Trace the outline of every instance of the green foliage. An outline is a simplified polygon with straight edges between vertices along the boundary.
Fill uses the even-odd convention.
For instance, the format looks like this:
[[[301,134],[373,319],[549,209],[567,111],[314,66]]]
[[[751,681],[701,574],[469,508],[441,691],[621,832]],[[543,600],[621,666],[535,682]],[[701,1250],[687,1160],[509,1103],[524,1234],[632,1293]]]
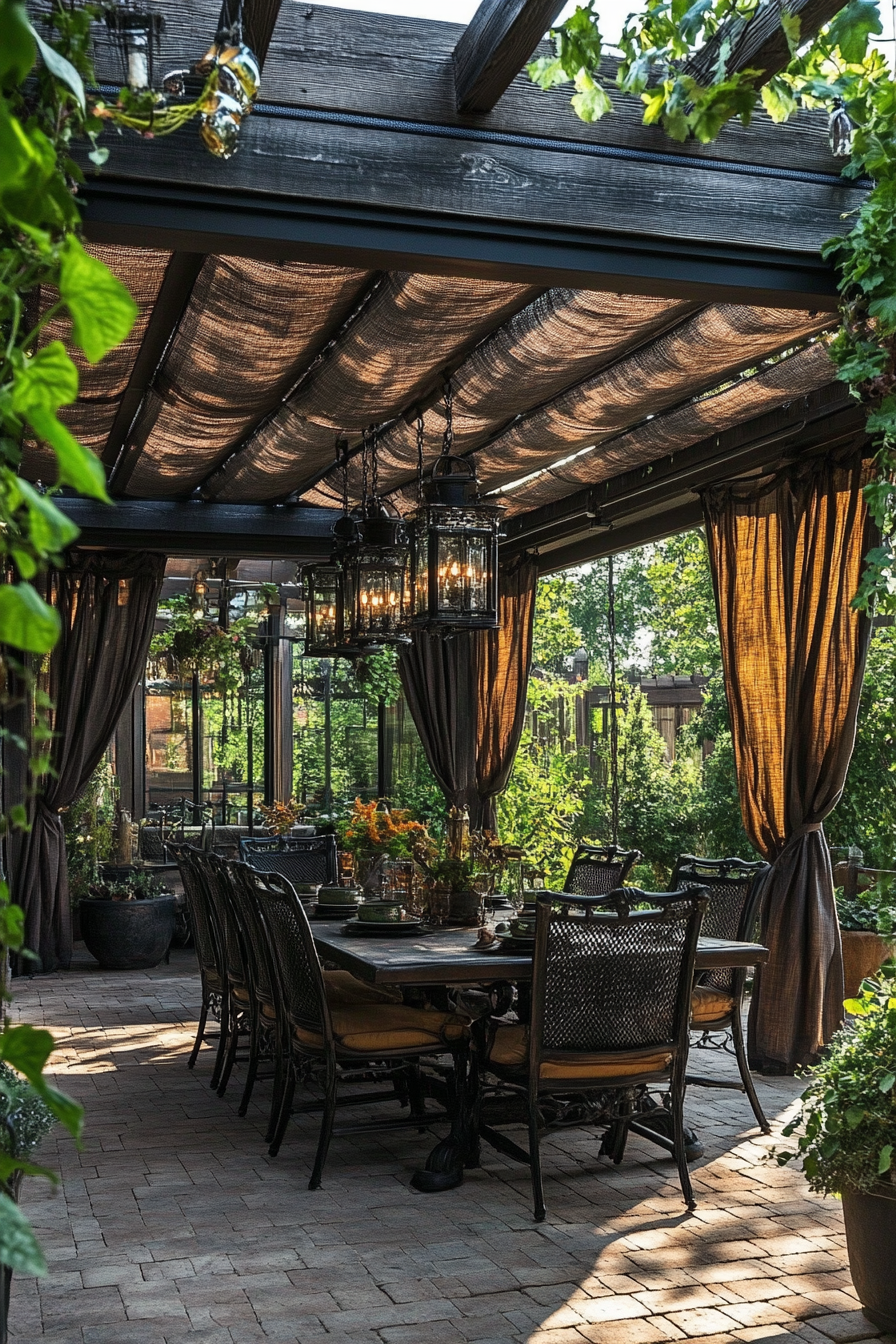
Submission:
[[[117,793],[117,781],[108,761],[104,759],[98,766],[82,793],[63,815],[70,892],[73,903],[88,895],[90,885],[98,881],[99,865],[112,857]]]
[[[896,627],[876,627],[872,636],[859,708],[857,737],[842,797],[824,825],[829,842],[835,846],[859,845],[868,866],[886,869],[896,868]]]
[[[0,1064],[0,1154],[15,1158],[27,1158],[54,1124],[53,1114],[32,1085],[17,1074],[7,1064]]]
[[[756,0],[647,0],[646,9],[629,16],[622,33],[615,82],[620,91],[642,99],[644,125],[658,124],[675,140],[713,141],[732,117],[748,125],[760,103],[776,123],[786,121],[800,106],[839,109],[853,122],[851,155],[844,175],[874,180],[846,235],[831,239],[822,250],[838,269],[842,325],[829,347],[833,359],[853,395],[868,406],[867,426],[877,445],[876,479],[867,486],[867,500],[884,539],[869,552],[854,603],[862,610],[896,613],[896,176],[896,85],[883,54],[869,47],[869,40],[882,32],[878,0],[850,0],[826,27],[801,46],[799,18],[780,6],[779,19],[792,59],[787,69],[765,82],[763,70],[728,68],[737,35],[761,14],[764,22],[770,10]],[[592,0],[551,33],[555,56],[538,58],[527,67],[530,77],[544,89],[573,82],[572,107],[584,121],[592,121],[613,109],[600,64],[604,46]],[[697,81],[692,57],[714,39],[714,62]],[[735,20],[726,37],[718,34]]]
[[[881,878],[866,890],[858,892],[854,898],[848,898],[841,892],[837,892],[837,911],[840,928],[849,931],[864,931],[875,932],[891,940],[896,932],[896,893],[892,879]]]
[[[800,1112],[782,1131],[787,1138],[800,1131],[796,1151],[775,1154],[780,1165],[799,1157],[811,1189],[819,1194],[840,1194],[849,1189],[872,1190],[882,1181],[891,1186],[896,1184],[896,1164],[893,1159],[896,1142],[896,963],[890,962],[881,969],[879,981],[865,980],[858,999],[846,1000],[844,1007],[856,1020],[839,1031],[833,1040],[823,1061],[810,1071],[811,1082],[802,1097]]]

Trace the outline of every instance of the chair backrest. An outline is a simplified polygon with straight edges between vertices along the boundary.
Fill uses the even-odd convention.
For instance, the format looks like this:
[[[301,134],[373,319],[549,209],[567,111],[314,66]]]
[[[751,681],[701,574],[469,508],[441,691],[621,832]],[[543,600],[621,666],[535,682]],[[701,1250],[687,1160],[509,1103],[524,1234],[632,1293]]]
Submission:
[[[294,884],[333,885],[337,879],[337,858],[336,837],[332,834],[303,837],[284,837],[244,838],[240,839],[240,858],[258,871],[278,873]]]
[[[255,888],[259,875],[246,864],[233,860],[225,860],[231,883],[232,898],[235,902],[243,937],[244,952],[248,963],[251,987],[257,998],[271,1005],[276,1003],[277,972]]]
[[[642,857],[638,850],[626,851],[618,846],[609,844],[599,846],[580,844],[575,853],[564,886],[565,892],[591,896],[607,894],[619,888],[634,865]]]
[[[207,851],[198,851],[194,860],[195,866],[205,886],[208,898],[219,920],[223,935],[223,946],[227,977],[231,986],[238,985],[248,987],[250,983],[246,942],[239,911],[233,893],[233,879],[230,873],[228,861]]]
[[[252,875],[252,892],[265,928],[271,963],[276,969],[280,1000],[292,1025],[304,1028],[321,1036],[328,1047],[332,1047],[332,1028],[326,998],[323,974],[308,917],[302,904],[289,882],[276,873],[254,871]]]
[[[677,861],[670,884],[672,888],[686,890],[698,887],[706,889],[710,901],[703,920],[702,932],[704,936],[749,941],[754,937],[762,891],[761,876],[769,870],[770,864],[761,861],[748,862],[735,857],[714,860],[683,854]],[[721,968],[701,976],[701,982],[729,993],[734,983],[734,971],[729,968]]]
[[[636,888],[624,888],[600,898],[562,897],[547,892],[538,896],[533,971],[530,1067],[537,1079],[541,1057],[654,1050],[670,1053],[687,1045],[693,968],[706,896],[701,891],[648,893]]]
[[[222,931],[214,910],[209,903],[205,885],[196,869],[195,860],[198,851],[187,845],[172,845],[171,851],[180,871],[198,960],[202,973],[215,972],[223,982],[226,972]]]

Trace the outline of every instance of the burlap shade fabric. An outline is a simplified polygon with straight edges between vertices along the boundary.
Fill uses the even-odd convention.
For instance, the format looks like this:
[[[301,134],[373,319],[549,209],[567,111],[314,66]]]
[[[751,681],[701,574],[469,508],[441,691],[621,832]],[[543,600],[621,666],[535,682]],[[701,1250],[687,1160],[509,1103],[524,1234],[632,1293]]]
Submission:
[[[742,813],[749,839],[772,866],[764,882],[761,937],[770,950],[770,961],[757,971],[750,1014],[749,1049],[751,1067],[784,1073],[814,1061],[842,1019],[843,967],[830,859],[821,824],[841,797],[853,744],[871,622],[851,606],[873,531],[862,491],[870,473],[858,446],[845,455],[817,459],[763,480],[716,486],[703,495]]]
[[[62,812],[76,800],[101,760],[124,709],[144,671],[165,565],[164,556],[135,552],[73,553],[66,570],[50,573],[49,598],[60,612],[62,633],[50,660],[50,692],[53,702],[52,770],[31,808],[31,827],[12,863],[13,896],[25,911],[25,947],[37,954],[44,972],[69,965],[72,952],[70,901]]]
[[[496,829],[495,799],[508,784],[524,723],[527,685],[531,664],[534,603],[538,564],[525,554],[500,570],[499,630],[460,633],[446,639],[426,632],[415,635],[413,644],[402,652],[399,670],[408,705],[431,768],[450,806],[468,807],[473,829]]]

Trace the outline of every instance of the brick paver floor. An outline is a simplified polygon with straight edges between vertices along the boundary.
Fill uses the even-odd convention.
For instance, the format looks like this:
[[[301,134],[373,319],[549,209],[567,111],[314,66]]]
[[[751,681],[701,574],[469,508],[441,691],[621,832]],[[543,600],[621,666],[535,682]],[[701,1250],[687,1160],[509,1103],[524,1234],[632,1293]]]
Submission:
[[[83,955],[71,973],[16,983],[14,1011],[51,1028],[58,1038],[57,1081],[87,1107],[86,1137],[80,1154],[68,1138],[49,1136],[40,1158],[63,1173],[59,1189],[29,1179],[22,1198],[48,1252],[49,1277],[14,1282],[10,1335],[15,1344],[41,1339],[58,1344],[248,1344],[253,1341],[344,1344],[654,1344],[685,1339],[705,1344],[763,1341],[848,1344],[880,1334],[859,1311],[847,1267],[840,1205],[810,1195],[799,1172],[762,1161],[772,1140],[761,1139],[742,1095],[692,1088],[686,1110],[707,1147],[706,1157],[692,1169],[699,1208],[686,1215],[671,1162],[639,1140],[632,1140],[621,1168],[597,1157],[599,1143],[588,1131],[567,1131],[544,1142],[548,1219],[539,1226],[532,1221],[528,1172],[489,1150],[462,1188],[439,1195],[416,1194],[407,1182],[434,1140],[412,1131],[333,1140],[322,1190],[307,1191],[314,1121],[292,1126],[277,1160],[267,1158],[263,1137],[268,1083],[259,1085],[250,1115],[238,1118],[239,1075],[223,1100],[209,1091],[210,1051],[204,1051],[194,1073],[184,1067],[198,1012],[198,981],[191,953],[177,952],[169,965],[147,972],[103,973]],[[759,1081],[762,1101],[779,1130],[800,1088],[792,1078]]]

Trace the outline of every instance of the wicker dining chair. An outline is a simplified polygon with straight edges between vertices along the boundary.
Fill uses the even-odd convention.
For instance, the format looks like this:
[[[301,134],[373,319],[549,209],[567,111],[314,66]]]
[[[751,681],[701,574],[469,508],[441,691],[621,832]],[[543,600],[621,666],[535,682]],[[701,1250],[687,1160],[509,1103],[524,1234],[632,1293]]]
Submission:
[[[317,836],[240,838],[240,859],[258,871],[276,872],[293,884],[333,885],[337,880],[337,850],[335,834]]]
[[[194,852],[194,866],[204,884],[208,899],[215,913],[221,930],[227,993],[222,1015],[227,1037],[223,1061],[216,1087],[218,1096],[224,1096],[236,1061],[241,1041],[245,1042],[251,1037],[253,1016],[255,1009],[248,935],[243,927],[242,916],[233,891],[228,868],[228,861],[208,851]]]
[[[256,874],[255,891],[278,972],[280,999],[288,1026],[288,1069],[279,1119],[269,1150],[271,1156],[277,1155],[291,1116],[320,1111],[321,1122],[309,1189],[318,1189],[332,1135],[412,1126],[420,1129],[433,1121],[416,1082],[421,1059],[451,1053],[456,1071],[466,1072],[469,1040],[468,1020],[455,1014],[406,1006],[383,991],[357,981],[345,972],[329,972],[322,969],[307,914],[291,885],[277,874]],[[333,1129],[337,1107],[396,1100],[396,1096],[410,1100],[409,1113]],[[389,1081],[392,1089],[338,1097],[339,1085]],[[293,1106],[298,1081],[320,1086],[323,1098]]]
[[[638,850],[627,851],[613,844],[597,846],[580,843],[575,853],[563,888],[564,892],[590,896],[607,894],[621,886],[629,872],[642,856]]]
[[[650,893],[626,887],[603,897],[559,897],[548,892],[538,895],[533,969],[531,1022],[510,1025],[491,1022],[487,1028],[484,1068],[498,1079],[497,1086],[485,1083],[482,1094],[509,1091],[525,1098],[528,1118],[529,1152],[488,1126],[480,1125],[480,1134],[506,1154],[530,1166],[536,1221],[546,1215],[539,1145],[542,1105],[548,1098],[570,1096],[590,1100],[597,1123],[607,1124],[610,1156],[620,1163],[629,1129],[640,1132],[636,1109],[639,1094],[667,1083],[673,1139],[662,1141],[675,1156],[683,1196],[689,1209],[696,1206],[687,1167],[683,1115],[689,1036],[689,1010],[697,941],[707,896],[701,891]]]
[[[199,968],[201,987],[201,1006],[195,1042],[188,1058],[188,1068],[194,1068],[202,1043],[207,1039],[207,1027],[209,1016],[218,1024],[218,1046],[210,1085],[217,1088],[226,1048],[226,1011],[224,1006],[228,998],[226,965],[223,949],[223,935],[217,913],[208,897],[206,886],[194,862],[199,850],[181,843],[170,847],[181,876]]]
[[[683,890],[698,887],[707,891],[709,900],[702,931],[705,936],[750,941],[755,938],[762,892],[761,878],[770,869],[766,862],[748,862],[735,857],[713,860],[683,854],[677,861],[670,885]],[[688,1084],[738,1090],[746,1093],[761,1131],[768,1135],[770,1127],[758,1098],[746,1054],[743,1031],[743,1005],[747,975],[747,967],[714,969],[698,975],[692,994],[692,1031],[700,1033],[700,1044],[710,1045],[715,1035],[730,1036],[739,1070],[740,1082],[693,1074],[688,1075]]]

